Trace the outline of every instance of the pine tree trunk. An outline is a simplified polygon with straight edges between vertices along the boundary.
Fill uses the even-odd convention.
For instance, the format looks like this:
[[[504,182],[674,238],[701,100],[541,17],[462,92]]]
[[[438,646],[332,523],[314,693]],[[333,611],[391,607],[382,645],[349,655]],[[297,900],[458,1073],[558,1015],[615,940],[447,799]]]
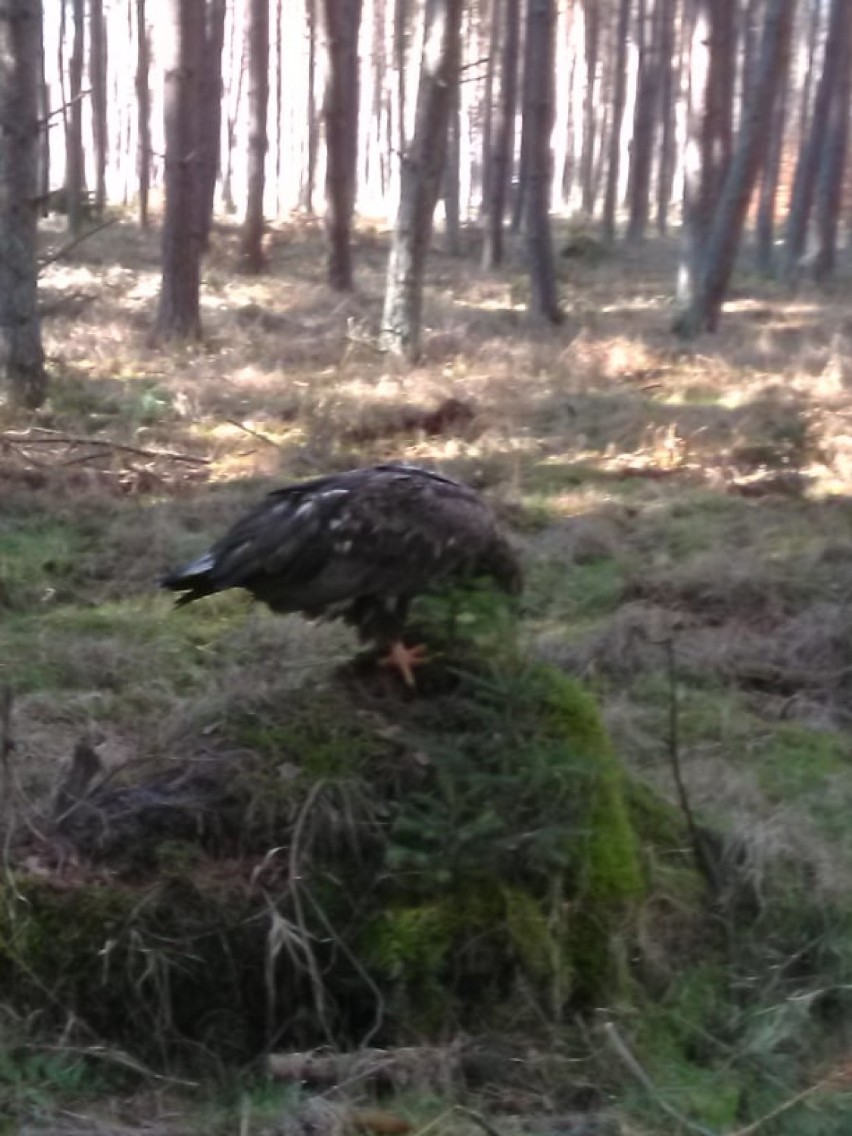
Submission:
[[[37,117],[40,124],[37,166],[37,196],[42,205],[41,214],[47,217],[50,192],[50,141],[49,116],[51,111],[49,87],[46,78],[46,64],[44,47],[43,18],[37,21],[39,41],[37,47],[38,87],[37,96]]]
[[[95,210],[99,216],[103,213],[106,201],[107,121],[107,43],[102,0],[90,0],[90,70],[93,146],[95,166]]]
[[[848,0],[832,0],[822,71],[815,94],[811,123],[797,162],[785,239],[784,256],[784,276],[788,281],[796,278],[805,248],[819,169],[820,157],[823,150],[834,90],[840,67],[840,56],[846,37],[844,25],[849,19]]]
[[[199,230],[203,250],[208,248],[213,216],[216,184],[219,171],[222,98],[222,58],[227,0],[207,0],[206,4],[204,45],[200,85],[199,159],[198,164],[199,188]]]
[[[656,221],[657,231],[662,235],[666,234],[668,227],[668,212],[672,197],[675,162],[675,79],[680,73],[676,68],[675,53],[676,49],[675,22],[676,0],[657,0],[660,7],[660,112],[661,132],[660,149],[657,179],[657,198]]]
[[[837,52],[837,69],[821,157],[816,191],[818,244],[813,269],[814,280],[823,281],[833,275],[835,267],[838,223],[842,202],[847,161],[850,123],[850,103],[852,99],[852,35],[848,14],[839,31],[845,40]]]
[[[241,267],[246,273],[259,274],[264,268],[263,242],[264,222],[265,160],[268,143],[267,128],[269,41],[269,0],[249,0],[248,17],[248,86],[249,131],[247,164],[247,203],[241,238]]]
[[[692,304],[675,327],[681,335],[692,336],[703,330],[713,331],[717,328],[723,302],[733,268],[748,207],[757,177],[767,152],[772,112],[776,90],[787,65],[795,0],[768,0],[763,30],[760,62],[751,104],[744,112],[736,149],[712,222],[702,260],[700,278]]]
[[[324,0],[329,59],[324,111],[326,128],[327,163],[326,168],[326,231],[328,243],[328,280],[331,287],[340,291],[352,290],[353,284],[351,238],[357,179],[359,120],[358,114],[360,93],[358,43],[363,0]]]
[[[756,226],[756,260],[758,271],[766,277],[771,277],[775,270],[775,220],[779,182],[787,116],[789,73],[789,59],[787,71],[780,77],[773,110],[768,155],[762,171]]]
[[[500,38],[500,0],[491,0],[489,8],[490,22],[488,32],[488,41],[483,98],[483,115],[481,137],[481,177],[480,218],[486,220],[490,195],[491,161],[494,117],[494,94]]]
[[[68,228],[72,236],[79,235],[82,230],[83,219],[84,169],[82,138],[82,80],[84,56],[85,12],[84,0],[73,0],[72,50],[69,60],[69,102],[66,137],[66,176],[65,185],[67,206]]]
[[[724,97],[722,77],[730,74],[730,59],[720,57],[730,51],[731,37],[724,24],[730,13],[728,0],[691,0],[691,19],[687,28],[690,77],[688,88],[686,150],[699,158],[686,163],[684,174],[684,221],[681,256],[677,282],[677,302],[681,313],[689,309],[695,300],[709,229],[730,160],[730,92]],[[676,326],[680,324],[681,314],[676,319]]]
[[[28,0],[6,0],[0,11],[0,377],[10,405],[31,408],[39,407],[46,397],[47,385],[37,301],[36,230],[37,158],[39,139],[37,111],[41,6]]]
[[[413,137],[402,161],[400,202],[392,240],[382,321],[382,343],[385,349],[414,361],[419,355],[421,334],[423,277],[432,230],[434,211],[440,190],[447,142],[447,128],[453,95],[452,78],[458,75],[460,52],[460,31],[463,0],[426,0],[425,29]]]
[[[148,205],[149,201],[151,158],[151,99],[149,82],[150,66],[150,49],[149,32],[146,16],[146,0],[136,0],[137,57],[136,76],[138,148],[138,213],[140,226],[144,229],[148,229],[149,221]]]
[[[554,112],[555,27],[556,19],[554,0],[528,0],[525,71],[529,78],[523,112],[523,133],[528,136],[528,177],[525,231],[529,261],[531,288],[530,312],[536,318],[557,324],[561,318],[557,294],[553,247],[549,214],[551,162],[550,137]]]
[[[615,221],[619,180],[621,149],[621,137],[626,95],[626,80],[627,41],[631,4],[631,0],[620,0],[616,33],[616,50],[613,81],[613,108],[602,225],[603,237],[610,242],[614,239],[616,227]]]
[[[628,194],[629,198],[629,216],[627,239],[636,242],[644,240],[649,217],[651,174],[658,106],[660,63],[658,56],[659,15],[651,0],[641,0],[639,38],[640,50],[638,86],[635,111]]]
[[[449,115],[447,138],[447,149],[444,166],[442,197],[444,202],[446,251],[450,256],[459,256],[461,251],[460,188],[461,128],[458,76],[452,81],[454,88],[454,95]]]
[[[316,81],[317,69],[316,65],[317,43],[316,0],[306,0],[306,17],[308,33],[307,127],[307,153],[301,199],[301,206],[306,213],[310,214],[314,212],[313,196],[315,191],[317,158],[319,143],[319,116],[317,108]]]
[[[489,191],[483,253],[483,266],[488,269],[498,266],[503,260],[503,227],[514,145],[514,126],[517,98],[517,70],[520,27],[520,13],[519,0],[503,0],[504,24],[500,76],[500,96],[496,126],[494,130],[492,151],[490,158]],[[495,4],[494,20],[499,19],[499,7]]]
[[[595,158],[597,142],[598,108],[597,104],[600,27],[599,0],[584,0],[585,12],[585,59],[586,81],[583,115],[583,137],[580,175],[583,211],[589,216],[593,214],[595,199]]]
[[[193,339],[201,336],[199,305],[201,242],[198,173],[199,122],[199,95],[204,39],[204,10],[196,0],[169,0],[167,8],[169,33],[163,40],[168,46],[164,61],[165,209],[162,236],[162,280],[156,330],[157,337],[167,339]]]

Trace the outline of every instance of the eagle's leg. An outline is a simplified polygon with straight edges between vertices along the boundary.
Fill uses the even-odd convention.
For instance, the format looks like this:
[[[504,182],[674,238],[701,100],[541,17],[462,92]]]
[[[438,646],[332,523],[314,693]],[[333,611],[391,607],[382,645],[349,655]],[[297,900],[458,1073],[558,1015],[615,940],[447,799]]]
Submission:
[[[414,668],[429,661],[428,649],[425,644],[418,644],[408,648],[401,640],[395,640],[388,649],[388,653],[379,660],[379,665],[387,667],[396,667],[400,673],[407,686],[411,688],[415,688]]]

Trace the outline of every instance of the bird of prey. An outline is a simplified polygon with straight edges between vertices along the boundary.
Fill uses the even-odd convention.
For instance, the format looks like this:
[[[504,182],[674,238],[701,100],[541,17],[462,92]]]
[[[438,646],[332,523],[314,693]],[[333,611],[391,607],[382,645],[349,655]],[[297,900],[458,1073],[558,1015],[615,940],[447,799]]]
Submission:
[[[340,618],[355,627],[362,641],[375,644],[387,653],[381,662],[396,667],[407,685],[414,686],[413,669],[427,658],[424,645],[406,646],[402,639],[411,599],[462,583],[488,579],[506,594],[516,595],[521,589],[521,573],[517,558],[487,504],[473,489],[452,479],[418,467],[402,464],[383,464],[310,479],[271,492],[203,554],[164,578],[161,586],[179,593],[178,607],[227,588],[244,588],[275,612],[300,612],[310,618]]]

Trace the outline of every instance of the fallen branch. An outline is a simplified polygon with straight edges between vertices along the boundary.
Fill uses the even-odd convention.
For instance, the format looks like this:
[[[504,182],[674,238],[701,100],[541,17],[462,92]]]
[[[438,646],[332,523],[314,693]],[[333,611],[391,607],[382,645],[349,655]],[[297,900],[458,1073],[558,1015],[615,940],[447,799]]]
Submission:
[[[169,450],[157,450],[135,446],[108,439],[50,432],[45,436],[33,436],[26,434],[0,433],[0,442],[16,445],[49,444],[90,445],[108,449],[113,449],[145,457],[166,459],[186,462],[192,464],[207,465],[212,464],[212,459]]]

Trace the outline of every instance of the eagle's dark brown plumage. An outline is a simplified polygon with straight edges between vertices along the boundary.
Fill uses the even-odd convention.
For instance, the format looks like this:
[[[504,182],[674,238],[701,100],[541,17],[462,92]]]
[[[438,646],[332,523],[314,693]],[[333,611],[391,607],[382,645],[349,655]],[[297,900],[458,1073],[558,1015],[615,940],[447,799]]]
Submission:
[[[178,606],[229,588],[242,587],[277,612],[301,612],[310,617],[341,618],[356,628],[362,640],[390,648],[392,658],[409,682],[412,659],[405,660],[401,639],[411,599],[454,582],[488,577],[506,593],[517,594],[522,583],[519,565],[491,510],[474,490],[449,478],[413,466],[386,464],[317,478],[272,492],[204,554],[164,578],[161,586],[181,593]]]

